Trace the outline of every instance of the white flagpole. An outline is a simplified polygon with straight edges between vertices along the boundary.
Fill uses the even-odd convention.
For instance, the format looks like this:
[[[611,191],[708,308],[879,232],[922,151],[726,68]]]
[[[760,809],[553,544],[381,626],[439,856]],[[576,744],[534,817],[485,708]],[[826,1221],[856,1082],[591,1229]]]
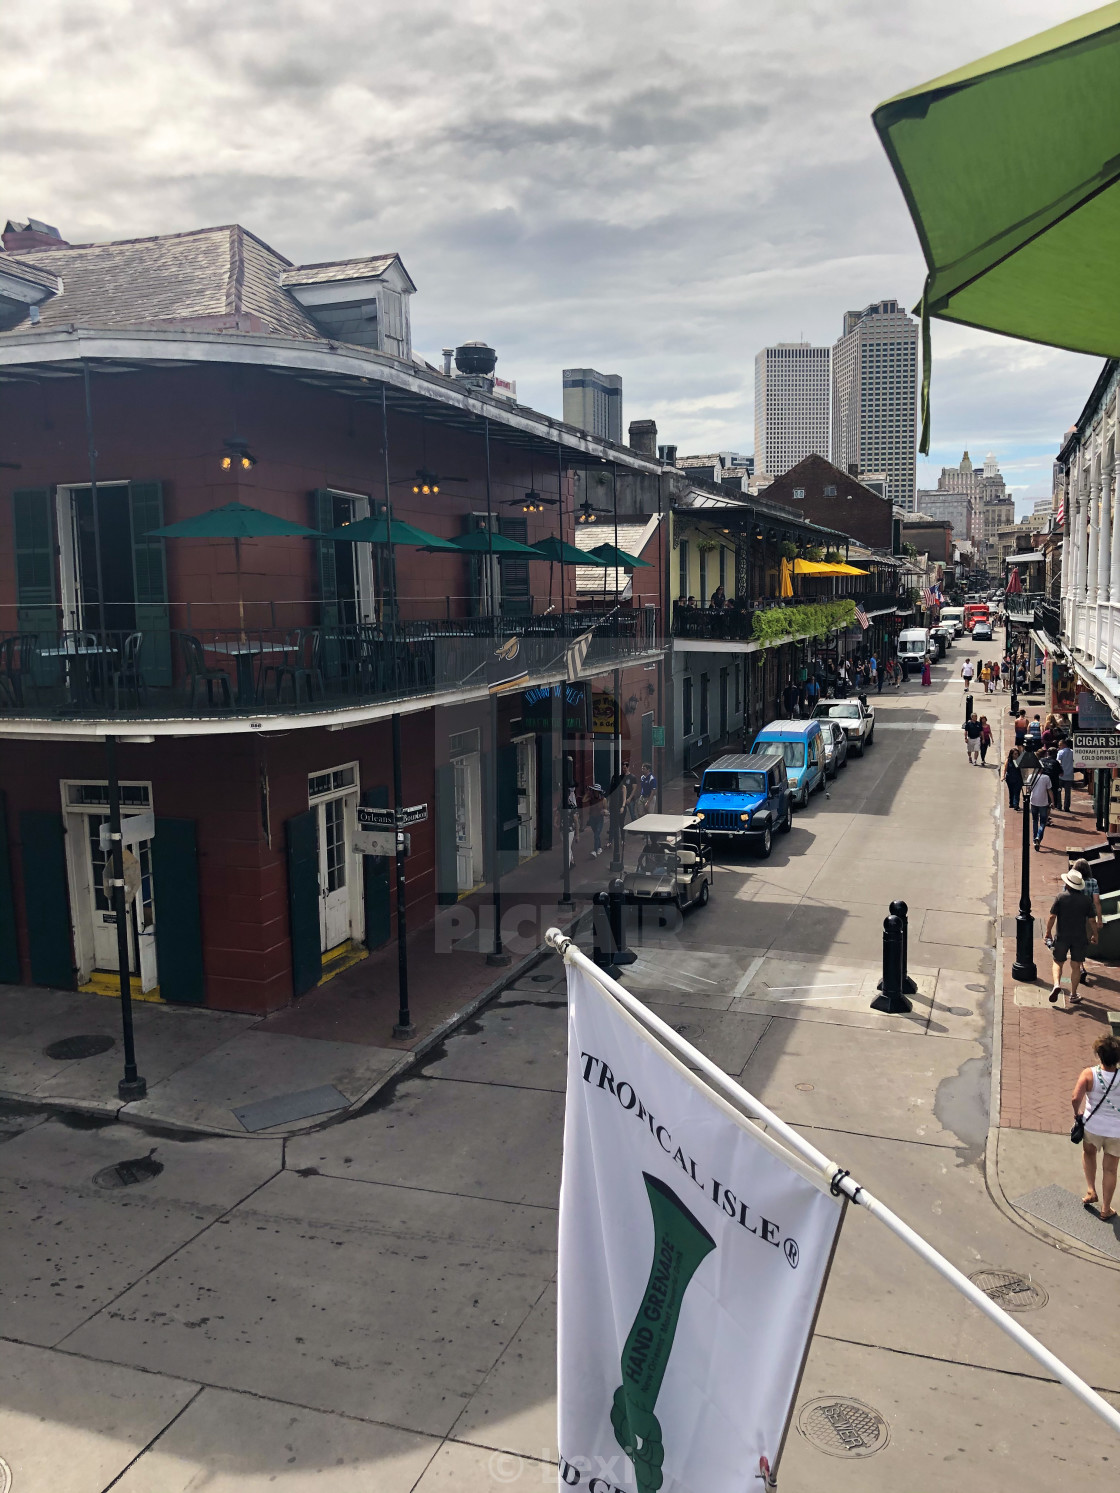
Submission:
[[[698,1069],[713,1088],[749,1118],[766,1126],[820,1175],[837,1195],[841,1194],[879,1220],[1058,1381],[1064,1385],[1115,1432],[1120,1434],[1120,1413],[908,1225],[838,1165],[721,1070],[615,980],[607,975],[557,928],[549,928],[544,940],[568,962],[577,966],[652,1033],[678,1058]]]

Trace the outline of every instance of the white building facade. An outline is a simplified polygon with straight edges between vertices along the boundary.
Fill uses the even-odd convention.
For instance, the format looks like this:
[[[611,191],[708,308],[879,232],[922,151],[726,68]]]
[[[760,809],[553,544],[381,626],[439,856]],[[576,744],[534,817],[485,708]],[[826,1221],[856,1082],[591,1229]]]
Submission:
[[[889,500],[909,513],[915,511],[919,324],[895,300],[885,300],[845,314],[842,334],[832,350],[832,422],[831,461],[842,468],[886,473]]]
[[[816,347],[806,343],[788,343],[763,348],[755,358],[755,438],[754,473],[775,477],[785,473],[808,455],[815,454],[828,458],[830,437],[831,350],[827,347]]]
[[[1120,512],[1116,510],[1117,492],[1118,391],[1120,363],[1112,359],[1105,367],[1090,400],[1058,457],[1064,472],[1064,489],[1058,501],[1066,525],[1062,569],[1062,638],[1073,654],[1079,674],[1120,714]]]

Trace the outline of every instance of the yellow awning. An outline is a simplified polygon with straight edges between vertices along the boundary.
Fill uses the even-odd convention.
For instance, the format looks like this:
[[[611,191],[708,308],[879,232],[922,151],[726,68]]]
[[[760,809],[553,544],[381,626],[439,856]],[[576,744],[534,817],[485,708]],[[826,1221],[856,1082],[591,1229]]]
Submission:
[[[818,576],[865,575],[869,572],[844,563],[813,562],[797,558],[794,562],[794,571],[799,574]]]

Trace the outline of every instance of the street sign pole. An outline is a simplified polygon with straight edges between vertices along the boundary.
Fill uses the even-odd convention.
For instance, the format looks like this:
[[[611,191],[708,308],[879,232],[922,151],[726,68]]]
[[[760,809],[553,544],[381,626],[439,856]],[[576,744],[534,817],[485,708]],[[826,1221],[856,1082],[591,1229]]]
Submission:
[[[415,1036],[415,1029],[411,1021],[408,986],[408,966],[406,932],[406,878],[405,861],[406,857],[404,837],[398,830],[396,834],[396,873],[399,1005],[398,1019],[393,1029],[393,1038],[400,1040],[409,1039]],[[394,791],[394,809],[399,824],[403,804],[400,714],[395,712],[392,717],[392,732]]]
[[[118,966],[124,1053],[124,1078],[118,1082],[118,1096],[125,1103],[145,1098],[147,1094],[146,1080],[138,1075],[135,1054],[130,978],[128,924],[127,920],[119,784],[116,759],[116,737],[108,734],[105,738],[109,807],[110,852],[112,871],[112,896],[116,925]]]

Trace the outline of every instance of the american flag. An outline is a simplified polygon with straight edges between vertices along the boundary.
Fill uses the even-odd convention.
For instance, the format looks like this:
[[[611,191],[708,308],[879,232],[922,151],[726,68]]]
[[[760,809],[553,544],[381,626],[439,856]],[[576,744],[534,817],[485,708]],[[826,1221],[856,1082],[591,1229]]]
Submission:
[[[923,592],[923,604],[925,608],[930,609],[940,606],[941,600],[940,593],[932,588],[926,587]]]
[[[860,627],[865,630],[869,628],[871,624],[870,619],[861,606],[857,602],[855,614],[856,620]]]
[[[1064,527],[1065,507],[1065,499],[1063,494],[1059,502],[1056,515],[1057,527]]]

